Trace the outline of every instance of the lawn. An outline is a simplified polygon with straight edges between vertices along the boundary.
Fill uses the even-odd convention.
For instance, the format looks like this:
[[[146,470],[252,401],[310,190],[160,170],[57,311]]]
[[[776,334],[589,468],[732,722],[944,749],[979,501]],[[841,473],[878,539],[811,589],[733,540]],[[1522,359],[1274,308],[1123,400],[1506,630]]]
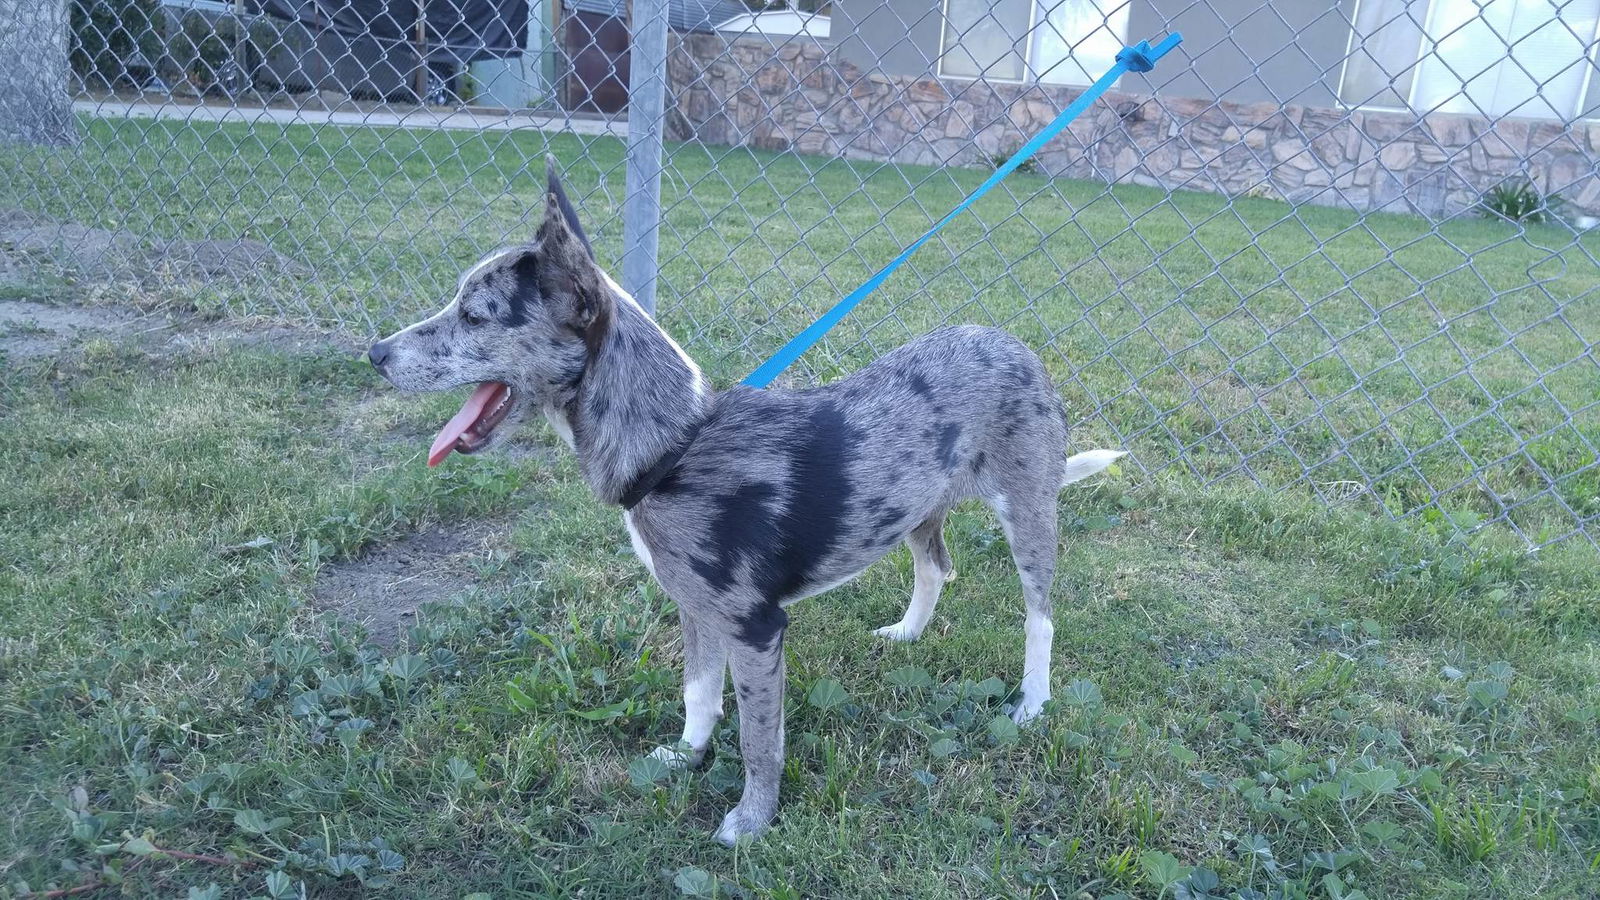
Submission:
[[[633,557],[615,512],[595,505],[551,433],[534,428],[518,455],[422,465],[427,437],[460,398],[396,396],[351,354],[261,340],[188,344],[96,339],[59,356],[0,359],[0,715],[0,894],[176,896],[511,896],[1456,898],[1600,896],[1600,561],[1576,519],[1600,516],[1599,278],[1593,241],[1553,228],[1461,219],[1447,223],[1018,175],[959,222],[808,357],[799,378],[831,378],[947,320],[1003,323],[1042,352],[1078,420],[1077,444],[1131,448],[1130,464],[1063,495],[1054,709],[1019,733],[1004,715],[1020,675],[1022,602],[1002,534],[981,506],[956,509],[946,534],[959,574],[919,644],[884,645],[869,631],[898,617],[912,585],[905,551],[791,612],[786,792],[778,827],[755,844],[725,851],[708,836],[740,790],[736,716],[720,724],[708,769],[670,775],[640,756],[681,729],[676,614]],[[0,206],[162,238],[253,237],[306,264],[304,276],[142,286],[143,300],[377,333],[443,301],[464,264],[536,226],[545,151],[561,157],[604,264],[617,270],[623,169],[617,141],[559,136],[84,120],[85,144],[71,154],[0,150]],[[727,385],[954,205],[985,174],[679,146],[664,185],[662,320]],[[368,630],[326,600],[365,571],[387,591],[429,595],[417,615]],[[0,289],[0,300],[126,296],[70,279]],[[1366,499],[1323,503],[1349,480],[1373,486]],[[1457,530],[1508,509],[1516,526]],[[1535,554],[1524,539],[1567,537]]]
[[[1469,524],[1505,516],[1534,544],[1570,536],[1600,518],[1600,366],[1591,349],[1600,336],[1600,242],[1551,226],[1522,226],[1464,217],[1434,227],[1408,215],[1356,214],[1304,205],[1018,175],[955,223],[806,359],[800,377],[829,378],[945,321],[1003,324],[1043,352],[1088,444],[1117,443],[1135,451],[1134,466],[1149,474],[1174,466],[1201,482],[1228,479],[1344,497],[1352,484],[1372,487],[1361,502],[1390,511]],[[605,265],[618,269],[623,150],[619,141],[523,132],[489,133],[83,119],[84,145],[74,153],[0,151],[0,203],[79,222],[160,237],[258,238],[308,265],[311,276],[170,287],[169,292],[211,305],[376,333],[443,302],[461,269],[490,247],[530,235],[542,203],[543,154],[560,157]],[[670,148],[662,247],[661,317],[721,383],[738,378],[952,207],[986,173],[874,164],[688,145]]]
[[[789,640],[788,757],[780,824],[757,843],[727,851],[708,837],[740,789],[736,716],[718,726],[715,761],[703,772],[663,774],[639,757],[681,727],[675,615],[632,555],[615,512],[595,505],[549,431],[535,428],[521,457],[422,462],[428,432],[452,410],[453,397],[399,397],[350,355],[220,343],[167,351],[99,339],[67,354],[0,366],[0,751],[0,896],[104,884],[83,896],[341,896],[1112,897],[1593,897],[1600,879],[1600,572],[1583,541],[1540,555],[1493,528],[1465,538],[1426,520],[1398,524],[1356,508],[1328,508],[1298,494],[1125,469],[1064,493],[1054,710],[1019,734],[1002,714],[1020,675],[1022,602],[1002,535],[984,508],[958,508],[947,529],[958,571],[921,643],[889,646],[868,631],[897,617],[910,592],[910,559],[902,549],[854,583],[795,608]],[[453,561],[472,576],[431,603],[384,649],[315,600],[319,578],[423,531],[477,535]]]

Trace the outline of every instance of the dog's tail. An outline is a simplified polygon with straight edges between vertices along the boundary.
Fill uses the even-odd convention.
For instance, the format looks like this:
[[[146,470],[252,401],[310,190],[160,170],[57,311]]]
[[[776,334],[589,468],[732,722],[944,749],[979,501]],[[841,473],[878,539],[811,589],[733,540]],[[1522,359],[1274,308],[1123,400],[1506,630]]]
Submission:
[[[1090,477],[1105,470],[1117,459],[1126,455],[1126,451],[1101,449],[1088,451],[1073,455],[1067,459],[1061,483],[1063,487]]]

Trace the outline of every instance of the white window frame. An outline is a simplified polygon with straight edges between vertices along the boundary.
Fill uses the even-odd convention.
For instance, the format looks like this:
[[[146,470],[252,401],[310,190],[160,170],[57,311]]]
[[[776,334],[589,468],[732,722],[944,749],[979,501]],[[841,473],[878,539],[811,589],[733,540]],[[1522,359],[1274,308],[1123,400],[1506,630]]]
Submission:
[[[941,26],[938,50],[938,63],[936,74],[938,78],[966,81],[986,81],[1004,84],[1035,84],[1068,87],[1088,87],[1094,80],[1087,82],[1043,80],[1038,79],[1034,58],[1036,40],[1034,32],[1039,27],[1041,0],[1030,0],[1028,26],[1016,51],[1022,60],[1022,77],[1015,79],[988,74],[984,72],[973,75],[946,73],[945,68],[946,59],[950,52],[948,40],[950,26],[949,7],[951,0],[940,0]],[[1124,0],[1122,6],[1131,7],[1132,0]],[[1126,34],[1119,37],[1126,45]]]
[[[1458,2],[1462,0],[1430,0],[1426,17],[1421,27],[1416,58],[1412,64],[1416,70],[1408,87],[1405,106],[1400,107],[1369,103],[1350,103],[1343,98],[1343,91],[1349,63],[1356,47],[1357,34],[1354,22],[1358,20],[1361,5],[1370,0],[1355,0],[1351,11],[1346,53],[1341,63],[1336,99],[1341,107],[1354,110],[1426,114],[1430,111],[1416,109],[1414,102],[1420,70],[1426,56],[1432,55],[1429,46],[1435,17],[1442,3]],[[1596,61],[1596,53],[1600,51],[1600,20],[1597,20],[1595,34],[1584,57],[1591,67],[1577,98],[1576,107],[1569,119],[1545,116],[1513,115],[1509,114],[1493,118],[1513,118],[1543,121],[1600,121],[1600,109],[1586,119],[1583,115],[1586,108],[1591,87],[1600,76],[1593,71]]]

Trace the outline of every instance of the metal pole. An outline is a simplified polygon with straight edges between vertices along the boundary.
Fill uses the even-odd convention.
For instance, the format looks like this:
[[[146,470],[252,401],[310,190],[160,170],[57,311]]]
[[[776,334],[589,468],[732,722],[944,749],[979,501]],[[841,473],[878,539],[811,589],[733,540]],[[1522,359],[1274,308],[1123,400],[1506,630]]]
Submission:
[[[628,106],[628,138],[623,231],[624,247],[622,265],[623,286],[646,311],[654,315],[658,264],[658,236],[661,213],[660,195],[667,42],[667,0],[633,0],[630,52],[631,67]]]
[[[416,0],[415,9],[416,18],[414,40],[419,66],[415,75],[415,83],[416,101],[418,105],[426,105],[431,73],[428,62],[426,13],[424,0]]]

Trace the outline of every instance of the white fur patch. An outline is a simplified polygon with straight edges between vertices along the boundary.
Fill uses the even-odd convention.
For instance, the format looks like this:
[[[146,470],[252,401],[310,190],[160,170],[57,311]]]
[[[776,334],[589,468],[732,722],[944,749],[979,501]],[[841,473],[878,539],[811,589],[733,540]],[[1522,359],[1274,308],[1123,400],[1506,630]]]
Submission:
[[[636,555],[654,579],[655,573],[652,554],[642,537],[634,525],[630,511],[623,511],[623,521],[628,532],[633,549]]]
[[[543,409],[548,422],[556,432],[569,447],[575,450],[575,437],[570,422],[563,411],[550,404],[546,404]]]
[[[1025,625],[1025,651],[1024,674],[1021,686],[1021,695],[1014,717],[1019,724],[1037,716],[1051,696],[1050,685],[1050,666],[1053,635],[1054,631],[1053,624],[1048,617],[1029,611]]]
[[[939,597],[942,585],[949,577],[941,572],[935,562],[922,556],[914,556],[915,561],[913,594],[902,619],[894,624],[875,629],[874,634],[893,641],[907,642],[917,640],[928,625]]]
[[[685,686],[685,725],[682,740],[697,750],[702,750],[707,744],[722,713],[721,695],[723,684],[722,672],[719,670],[714,678],[704,678],[688,682]]]
[[[709,383],[696,363],[670,335],[666,333],[649,313],[645,312],[635,299],[626,291],[606,272],[596,269],[607,285],[615,294],[640,311],[669,344],[692,374],[697,396],[704,397],[709,391]]]
[[[1062,487],[1092,476],[1106,469],[1117,459],[1125,455],[1127,451],[1107,450],[1102,449],[1083,452],[1068,458],[1062,477]]]

